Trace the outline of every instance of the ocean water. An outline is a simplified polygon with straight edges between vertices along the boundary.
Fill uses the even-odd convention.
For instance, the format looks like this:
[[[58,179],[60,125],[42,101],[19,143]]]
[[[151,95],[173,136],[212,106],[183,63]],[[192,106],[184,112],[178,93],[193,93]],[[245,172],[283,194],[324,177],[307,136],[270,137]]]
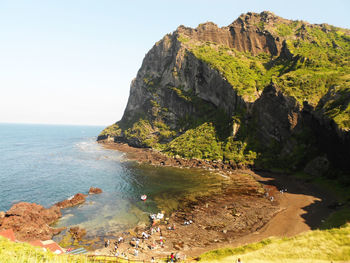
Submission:
[[[184,198],[193,198],[198,195],[216,191],[225,183],[225,179],[208,171],[146,166],[127,161],[123,152],[105,149],[96,142],[96,137],[104,127],[83,126],[7,124],[0,124],[0,211],[6,211],[15,203],[22,201],[36,203],[48,207],[59,201],[66,199],[79,192],[86,194],[91,186],[98,187],[104,190],[102,194],[89,196],[85,204],[63,210],[63,217],[55,224],[60,227],[77,225],[86,229],[91,236],[103,236],[124,231],[142,223],[148,222],[150,213],[155,213],[163,210],[167,213],[177,208]],[[148,198],[145,203],[140,200],[141,194],[147,194]]]

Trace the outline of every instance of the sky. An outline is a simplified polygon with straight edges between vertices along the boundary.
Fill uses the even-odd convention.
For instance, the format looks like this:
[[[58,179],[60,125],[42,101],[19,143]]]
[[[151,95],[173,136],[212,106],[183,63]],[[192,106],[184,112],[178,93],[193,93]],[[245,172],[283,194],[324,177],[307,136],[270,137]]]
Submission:
[[[267,10],[287,19],[302,20],[312,23],[326,23],[350,29],[350,0],[317,1],[309,0],[278,1],[260,0],[229,1],[223,0],[179,0],[175,1],[159,0],[94,0],[40,0],[0,0],[0,123],[34,123],[88,125],[109,125],[121,119],[128,100],[130,84],[135,77],[145,55],[152,46],[166,34],[174,31],[180,25],[195,27],[200,23],[211,21],[220,26],[226,26],[233,22],[240,14],[248,12],[260,12]]]

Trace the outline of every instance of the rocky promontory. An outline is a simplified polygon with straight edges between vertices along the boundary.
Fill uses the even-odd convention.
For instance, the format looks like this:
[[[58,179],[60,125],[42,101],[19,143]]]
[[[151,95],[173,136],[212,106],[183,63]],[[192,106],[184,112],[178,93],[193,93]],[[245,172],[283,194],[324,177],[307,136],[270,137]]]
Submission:
[[[87,195],[79,193],[70,198],[55,204],[49,208],[45,208],[39,204],[23,202],[15,204],[5,213],[0,213],[0,230],[12,229],[15,233],[17,240],[21,241],[44,240],[50,239],[55,235],[61,232],[64,228],[55,228],[50,226],[62,216],[61,209],[63,209],[84,203]],[[92,188],[94,193],[101,193],[102,189],[90,187],[89,195]]]
[[[5,214],[5,217],[1,220],[0,218],[0,229],[12,229],[15,233],[17,239],[21,241],[30,241],[39,239],[44,240],[51,239],[53,235],[57,234],[63,229],[56,229],[48,226],[58,220],[61,216],[60,208],[55,205],[47,209],[40,205],[33,203],[22,202],[12,206]]]

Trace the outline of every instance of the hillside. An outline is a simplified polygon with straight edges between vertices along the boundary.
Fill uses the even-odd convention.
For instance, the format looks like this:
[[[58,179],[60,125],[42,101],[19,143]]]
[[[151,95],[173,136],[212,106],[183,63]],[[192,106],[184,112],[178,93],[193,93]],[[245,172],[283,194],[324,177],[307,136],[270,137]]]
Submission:
[[[156,43],[146,55],[136,77],[131,84],[129,100],[122,119],[102,131],[97,139],[125,142],[134,147],[150,147],[171,156],[212,160],[229,164],[233,167],[242,166],[253,166],[257,168],[297,171],[303,170],[310,175],[317,176],[325,175],[331,178],[337,178],[346,184],[350,184],[348,155],[350,144],[350,31],[326,24],[315,25],[302,21],[293,21],[281,18],[269,12],[243,14],[230,25],[220,28],[211,21],[200,25],[194,29],[182,26]]]
[[[315,263],[338,262],[349,262],[350,258],[350,244],[349,240],[350,230],[349,223],[338,229],[320,230],[312,231],[301,234],[294,237],[281,239],[273,238],[266,239],[260,242],[251,244],[245,246],[234,248],[227,248],[211,251],[204,254],[200,257],[200,262],[235,262],[239,258],[244,262],[256,263],[263,262],[267,262],[271,263],[276,262],[294,263],[299,262],[311,262]]]

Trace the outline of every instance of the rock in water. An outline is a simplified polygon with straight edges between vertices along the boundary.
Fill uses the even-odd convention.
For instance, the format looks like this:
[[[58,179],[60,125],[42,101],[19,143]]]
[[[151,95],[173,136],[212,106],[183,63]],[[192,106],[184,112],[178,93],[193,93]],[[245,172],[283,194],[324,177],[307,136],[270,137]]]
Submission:
[[[86,230],[82,228],[79,228],[78,226],[76,227],[71,227],[69,230],[70,234],[72,235],[73,239],[77,240],[81,240],[83,236],[87,235],[86,234]]]
[[[90,195],[93,194],[98,194],[102,193],[102,189],[96,187],[95,189],[95,187],[91,187],[89,190],[88,194]]]
[[[85,195],[81,193],[77,193],[77,194],[70,198],[66,200],[59,202],[55,204],[56,206],[63,209],[66,208],[74,206],[81,204],[85,202],[86,198],[87,195]]]

